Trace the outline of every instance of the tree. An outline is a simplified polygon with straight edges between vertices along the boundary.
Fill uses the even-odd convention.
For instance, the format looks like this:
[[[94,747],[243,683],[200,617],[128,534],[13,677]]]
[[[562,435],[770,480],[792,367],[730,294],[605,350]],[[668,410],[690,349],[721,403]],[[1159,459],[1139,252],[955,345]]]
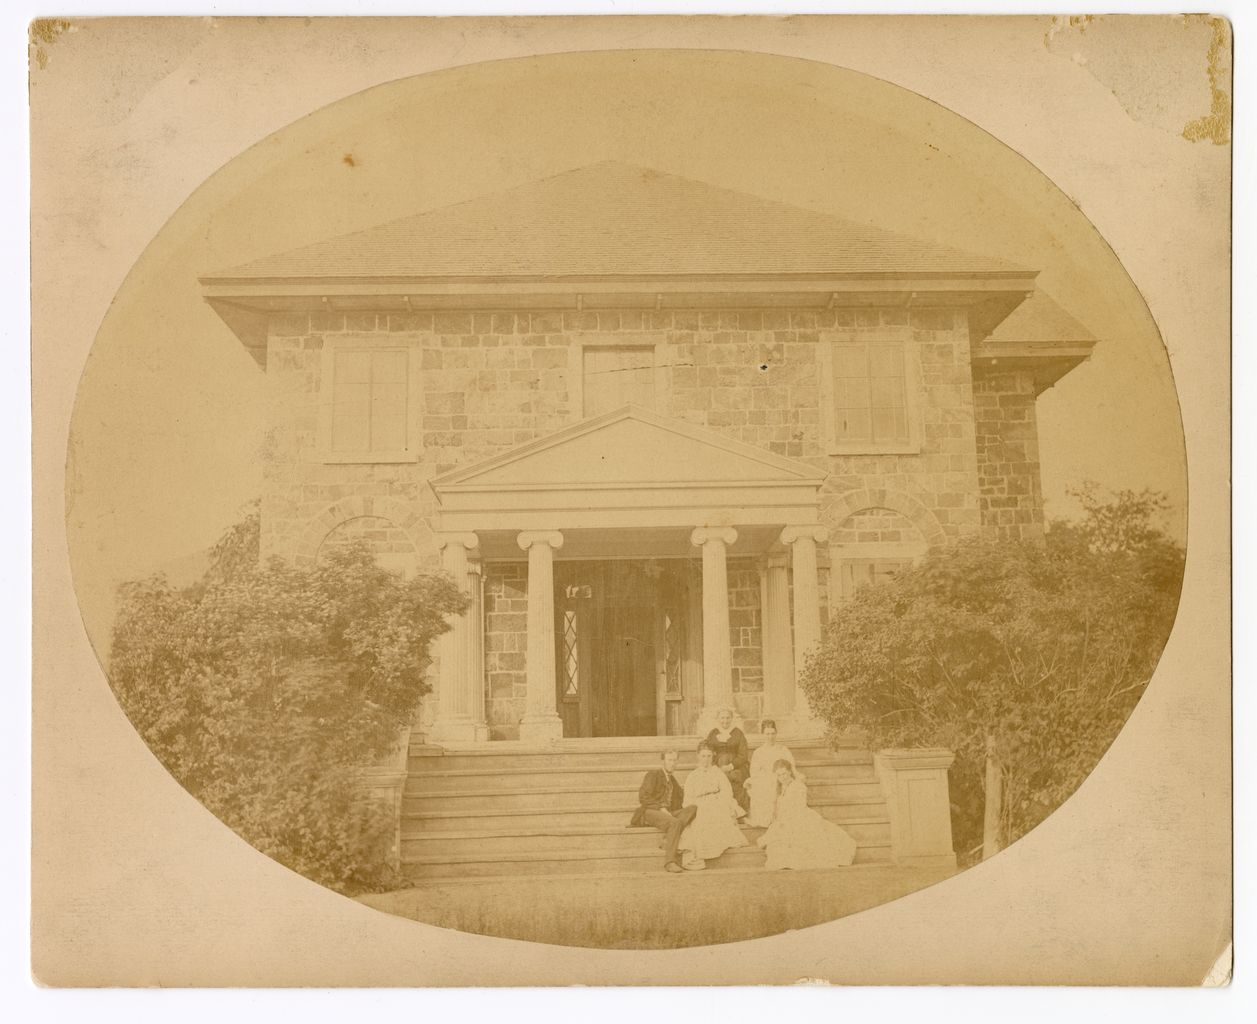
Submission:
[[[356,784],[358,769],[389,753],[427,688],[424,678],[431,641],[448,627],[446,616],[464,611],[466,600],[447,577],[422,575],[407,581],[378,567],[366,545],[339,547],[317,566],[299,569],[276,558],[259,565],[256,508],[218,541],[203,579],[180,590],[159,576],[124,585],[113,637],[109,677],[120,704],[154,754],[191,794],[255,847],[303,875],[342,891],[377,887],[387,882],[386,854],[392,831],[391,817],[360,799]]]
[[[1173,625],[1182,577],[1184,552],[1153,524],[1165,501],[1152,493],[1122,492],[1106,500],[1090,485],[1078,492],[1085,515],[1077,524],[1053,524],[1045,544],[973,542],[932,553],[921,564],[880,585],[864,588],[832,615],[820,645],[805,667],[802,684],[815,710],[836,732],[855,725],[865,729],[876,746],[944,746],[957,755],[951,774],[954,833],[962,851],[989,854],[1033,828],[1072,793],[1098,762],[1143,693]]]

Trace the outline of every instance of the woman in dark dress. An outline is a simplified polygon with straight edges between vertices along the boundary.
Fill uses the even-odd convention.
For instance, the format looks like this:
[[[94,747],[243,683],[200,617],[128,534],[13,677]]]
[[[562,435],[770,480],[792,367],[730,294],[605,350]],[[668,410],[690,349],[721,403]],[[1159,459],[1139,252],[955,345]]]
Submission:
[[[715,752],[714,764],[727,775],[735,798],[744,809],[749,805],[749,797],[743,786],[749,776],[749,751],[746,738],[741,730],[733,726],[733,711],[728,708],[721,708],[717,715],[717,726],[710,731],[705,741]]]

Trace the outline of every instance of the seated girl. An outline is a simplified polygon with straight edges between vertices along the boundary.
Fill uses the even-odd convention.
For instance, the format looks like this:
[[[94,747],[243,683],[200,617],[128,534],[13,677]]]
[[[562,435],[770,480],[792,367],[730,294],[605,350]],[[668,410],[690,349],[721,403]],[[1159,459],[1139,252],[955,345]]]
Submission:
[[[808,806],[806,785],[788,761],[781,759],[773,767],[779,783],[775,820],[757,844],[768,852],[765,867],[771,870],[790,869],[829,868],[850,865],[854,860],[857,844],[849,834]]]
[[[728,849],[745,845],[746,841],[736,820],[745,813],[734,799],[727,774],[713,764],[714,750],[704,742],[698,747],[698,765],[686,779],[683,792],[683,808],[696,807],[694,819],[682,832],[678,845],[682,855],[682,866],[689,870],[702,870],[706,860],[718,857]]]
[[[777,799],[778,783],[774,767],[778,760],[785,760],[797,772],[793,755],[785,745],[776,742],[777,730],[775,721],[766,718],[760,727],[766,741],[755,750],[750,762],[750,777],[744,786],[749,796],[749,813],[746,824],[766,829],[772,822]]]

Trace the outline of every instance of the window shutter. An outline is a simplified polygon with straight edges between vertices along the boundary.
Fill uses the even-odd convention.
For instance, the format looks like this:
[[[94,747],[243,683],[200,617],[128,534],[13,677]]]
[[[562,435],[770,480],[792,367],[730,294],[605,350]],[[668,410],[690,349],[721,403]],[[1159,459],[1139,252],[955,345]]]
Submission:
[[[346,349],[334,352],[332,403],[332,448],[336,451],[368,451],[370,441],[369,426],[371,391],[371,369],[370,352]]]

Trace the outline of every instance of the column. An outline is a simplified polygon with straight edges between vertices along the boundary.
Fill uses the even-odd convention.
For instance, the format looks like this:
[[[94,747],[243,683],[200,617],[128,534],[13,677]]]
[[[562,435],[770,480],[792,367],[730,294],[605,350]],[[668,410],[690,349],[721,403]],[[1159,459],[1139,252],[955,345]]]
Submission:
[[[776,719],[789,719],[795,706],[795,677],[791,633],[788,561],[786,553],[772,553],[767,556],[764,569],[765,583],[763,590],[762,634],[765,699],[765,717]],[[785,726],[786,722],[778,721],[779,729]]]
[[[476,732],[475,739],[479,742],[487,741],[489,737],[486,710],[486,683],[484,667],[484,568],[482,560],[478,558],[468,564],[468,581],[471,601],[467,614],[470,625],[469,634],[469,651],[470,677],[473,685],[472,702],[472,715]]]
[[[805,696],[797,684],[798,677],[805,667],[807,658],[821,637],[820,602],[816,544],[827,540],[828,533],[825,527],[816,525],[786,527],[781,534],[781,542],[790,547],[793,576],[794,614],[793,620],[795,685],[793,718],[796,731],[819,732],[823,730],[823,725],[814,720]]]
[[[526,668],[526,709],[520,723],[520,740],[545,743],[562,738],[562,721],[556,710],[556,686],[553,567],[554,551],[562,547],[563,537],[559,531],[524,531],[517,536],[517,543],[528,555],[527,635]]]
[[[696,725],[701,736],[716,725],[716,715],[723,706],[735,709],[733,697],[730,643],[729,608],[726,550],[738,537],[733,527],[704,527],[693,530],[690,543],[702,549],[703,652],[703,707]]]
[[[483,658],[475,656],[482,646],[480,635],[481,623],[475,604],[479,581],[478,564],[472,562],[473,552],[478,552],[478,537],[474,532],[438,535],[442,567],[471,602],[464,614],[449,617],[450,629],[438,639],[439,670],[437,692],[437,715],[432,727],[432,738],[439,743],[473,742],[487,737],[483,712]]]

